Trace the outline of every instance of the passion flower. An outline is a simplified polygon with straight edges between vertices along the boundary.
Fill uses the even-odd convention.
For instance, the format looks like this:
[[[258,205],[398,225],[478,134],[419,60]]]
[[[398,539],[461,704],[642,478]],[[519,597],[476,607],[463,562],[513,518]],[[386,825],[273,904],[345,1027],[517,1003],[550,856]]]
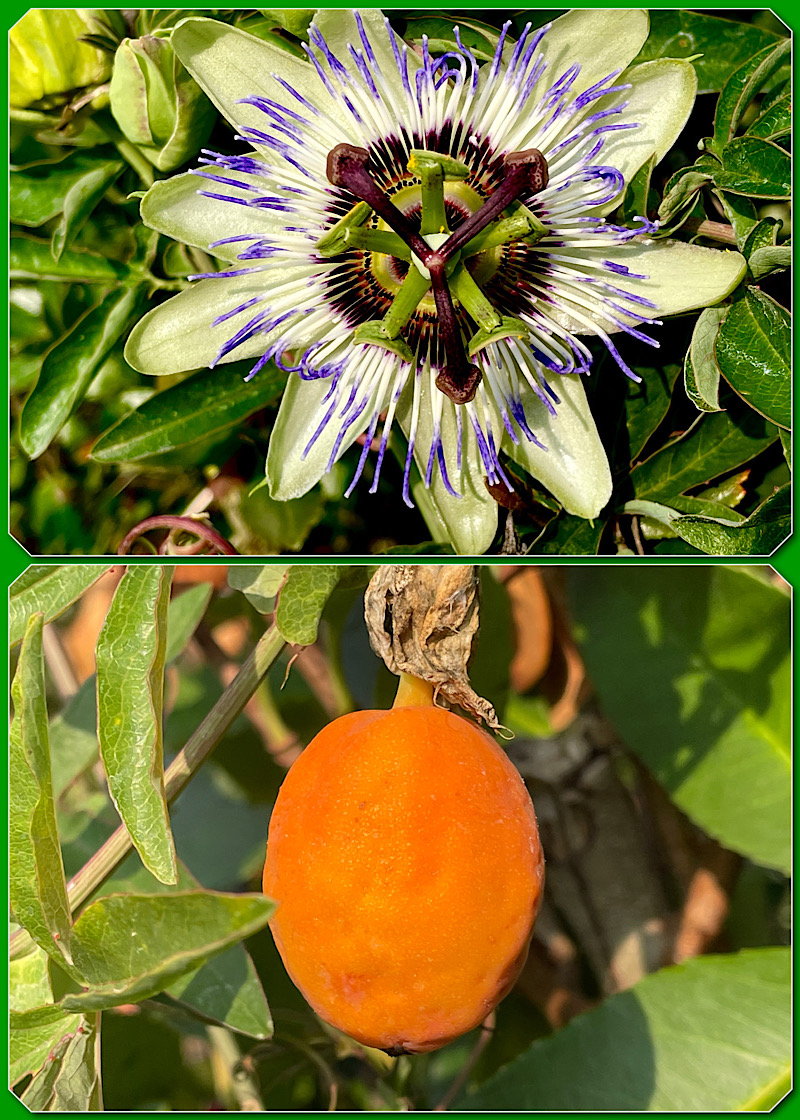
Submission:
[[[374,493],[395,420],[407,438],[402,497],[411,504],[412,463],[416,461],[436,518],[459,551],[483,553],[495,535],[498,511],[483,482],[513,487],[502,463],[506,455],[546,486],[571,514],[595,518],[611,496],[611,472],[581,385],[594,360],[580,334],[598,335],[624,373],[636,380],[614,335],[659,344],[640,325],[722,300],[740,281],[746,265],[740,255],[652,237],[656,227],[642,214],[629,228],[608,220],[640,166],[670,150],[693,105],[697,82],[690,62],[669,59],[630,66],[648,35],[648,15],[636,10],[570,12],[541,29],[525,28],[516,43],[505,24],[492,61],[481,66],[455,30],[455,49],[435,58],[424,39],[420,56],[409,49],[379,12],[320,11],[308,32],[307,63],[214,20],[190,18],[175,28],[171,43],[186,68],[237,130],[242,153],[205,152],[201,168],[154,186],[141,203],[144,222],[229,263],[148,314],[131,335],[126,356],[138,370],[156,375],[250,357],[253,377],[271,360],[291,372],[271,438],[266,470],[271,496],[287,501],[309,491],[360,436],[364,445],[350,488],[355,486],[375,445]]]

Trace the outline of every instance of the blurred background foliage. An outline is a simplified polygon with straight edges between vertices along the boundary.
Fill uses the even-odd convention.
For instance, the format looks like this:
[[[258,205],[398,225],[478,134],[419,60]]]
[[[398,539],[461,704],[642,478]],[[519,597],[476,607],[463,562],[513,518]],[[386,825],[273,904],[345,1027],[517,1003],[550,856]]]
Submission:
[[[147,230],[139,219],[138,197],[156,179],[191,164],[206,143],[221,153],[235,150],[232,132],[178,62],[169,45],[170,29],[196,11],[233,24],[296,54],[314,10],[183,9],[156,10],[33,9],[11,32],[11,528],[14,536],[35,555],[113,553],[131,528],[152,515],[207,515],[216,530],[242,554],[291,552],[368,554],[419,548],[439,552],[421,515],[398,501],[402,471],[388,455],[376,498],[364,485],[343,496],[361,450],[354,446],[310,493],[288,504],[271,500],[262,482],[267,443],[286,376],[271,365],[246,385],[247,362],[155,380],[130,369],[121,354],[127,334],[151,303],[187,286],[186,276],[216,267],[205,254]],[[789,529],[789,437],[790,85],[787,29],[768,10],[706,12],[655,9],[641,58],[692,57],[701,93],[681,139],[659,166],[637,174],[620,206],[620,221],[643,212],[662,221],[661,234],[741,251],[749,261],[748,276],[724,307],[676,319],[659,331],[659,355],[628,338],[625,359],[645,378],[643,387],[629,383],[599,346],[587,391],[616,479],[612,502],[593,524],[568,515],[538,483],[513,468],[516,495],[494,494],[512,512],[521,548],[536,553],[770,554]],[[537,9],[460,15],[465,43],[482,59],[491,58],[502,18],[539,25],[561,11]],[[454,43],[452,14],[392,8],[392,22],[416,46],[426,33],[437,51]]]
[[[202,968],[146,996],[106,995],[102,1005],[102,1094],[108,1110],[484,1110],[725,1111],[771,1107],[788,1090],[790,1071],[790,601],[787,585],[768,568],[706,566],[617,568],[492,566],[482,568],[482,623],[471,667],[472,686],[491,701],[514,738],[505,744],[534,798],[547,862],[545,898],[526,966],[488,1033],[475,1032],[433,1054],[395,1059],[357,1044],[319,1021],[289,980],[265,927]],[[373,569],[356,566],[273,567],[180,565],[158,592],[167,617],[163,705],[151,681],[157,719],[163,716],[165,766],[222,700],[254,644],[272,624],[298,646],[284,650],[170,811],[181,887],[234,893],[259,891],[269,813],[284,772],[322,726],[349,709],[390,706],[397,682],[370,649],[363,617],[363,590]],[[135,705],[133,659],[152,642],[154,615],[144,598],[130,608],[119,567],[34,567],[11,587],[12,663],[20,659],[15,702],[18,712],[31,692],[30,663],[17,645],[33,612],[41,611],[54,809],[67,879],[79,872],[119,824],[97,748],[96,677],[118,676],[119,698],[104,703],[100,734],[108,734],[117,705]],[[60,1098],[38,1069],[66,1027],[58,1024],[26,1044],[22,1018],[12,1036],[12,1083],[32,1107],[86,1111],[100,1080],[74,1078]],[[154,953],[169,958],[182,931],[168,907],[179,904],[133,852],[87,902],[160,891],[166,921],[153,937]],[[66,977],[39,948],[12,964],[11,1007],[28,1013],[61,997]],[[116,797],[125,820],[140,798],[133,757],[115,765],[134,803]],[[124,578],[142,587],[156,569],[136,565]],[[23,777],[12,759],[12,796]],[[104,657],[110,641],[117,652],[114,666]],[[113,919],[102,945],[114,942]]]

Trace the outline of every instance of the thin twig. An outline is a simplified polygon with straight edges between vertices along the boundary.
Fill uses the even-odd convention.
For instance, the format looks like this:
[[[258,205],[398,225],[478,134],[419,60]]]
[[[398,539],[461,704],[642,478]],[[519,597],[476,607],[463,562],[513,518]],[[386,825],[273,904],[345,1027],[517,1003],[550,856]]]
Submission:
[[[636,551],[638,555],[645,555],[645,551],[643,545],[639,525],[639,518],[635,516],[631,520],[631,529]]]
[[[239,1110],[259,1112],[265,1111],[256,1080],[242,1061],[242,1056],[235,1039],[229,1030],[221,1026],[211,1025],[206,1029],[212,1049],[212,1066],[217,1084],[218,1095],[225,1097],[227,1102],[238,1106]]]
[[[460,1071],[439,1103],[432,1111],[446,1111],[461,1092],[481,1055],[490,1041],[495,1028],[496,1014],[493,1010],[481,1024],[479,1036]]]
[[[51,623],[43,628],[43,650],[46,663],[60,700],[65,703],[73,697],[78,690],[79,685],[71,664],[64,650],[60,637]]]

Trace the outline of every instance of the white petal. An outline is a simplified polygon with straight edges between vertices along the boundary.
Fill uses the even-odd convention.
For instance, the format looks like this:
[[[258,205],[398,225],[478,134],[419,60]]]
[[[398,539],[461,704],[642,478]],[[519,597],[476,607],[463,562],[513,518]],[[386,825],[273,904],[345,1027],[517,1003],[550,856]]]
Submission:
[[[596,162],[612,166],[622,172],[627,183],[655,151],[658,161],[668,152],[681,132],[693,108],[697,87],[696,71],[690,63],[684,60],[663,59],[641,64],[630,69],[624,76],[624,81],[632,83],[632,87],[601,101],[603,110],[628,100],[629,106],[617,120],[638,123],[637,129],[616,131],[606,134],[603,148]],[[612,209],[618,204],[618,200],[605,209]]]
[[[198,193],[204,189],[244,197],[245,193],[230,187],[220,187],[194,174],[184,173],[155,183],[141,201],[141,216],[146,225],[176,240],[202,249],[223,260],[233,262],[249,243],[232,243],[209,249],[210,243],[232,236],[252,234],[254,238],[282,235],[287,219],[287,214],[253,208],[208,197]],[[222,175],[226,174],[224,169],[209,168]]]
[[[304,452],[326,410],[324,401],[332,386],[329,377],[303,381],[297,374],[290,374],[270,440],[266,466],[266,475],[271,496],[278,500],[291,500],[307,492],[327,472],[331,454],[341,429],[342,419],[338,414],[343,402],[340,398],[337,408],[304,457]],[[375,410],[382,411],[388,404],[388,394],[385,388],[379,392],[376,384],[371,393],[368,405],[350,426],[336,453],[337,461],[366,429]],[[360,360],[358,354],[349,361]]]
[[[627,267],[634,273],[647,274],[648,280],[636,280],[626,277],[619,277],[619,285],[633,293],[644,296],[656,304],[654,315],[664,316],[677,314],[720,303],[735,289],[746,274],[746,262],[743,256],[733,250],[718,250],[677,241],[641,239],[615,248],[607,254],[616,263]]]
[[[130,335],[125,350],[126,360],[136,369],[146,374],[163,375],[208,367],[215,359],[220,349],[248,320],[248,310],[214,327],[212,323],[216,317],[269,290],[270,282],[265,272],[255,272],[239,277],[224,277],[202,280],[148,312],[136,325]],[[226,362],[261,356],[275,335],[259,334],[244,343],[221,360]],[[304,277],[308,269],[281,269],[280,283]],[[256,304],[249,312],[251,318],[260,309]]]
[[[440,541],[449,540],[456,552],[463,555],[482,555],[491,545],[497,532],[498,508],[484,484],[485,472],[474,435],[465,441],[463,470],[459,481],[455,475],[457,431],[454,408],[448,400],[442,411],[442,440],[451,482],[462,496],[456,497],[449,493],[443,482],[437,465],[428,491],[437,520],[432,524],[424,502],[420,499],[420,510],[426,517],[434,539]],[[423,398],[416,434],[414,457],[421,475],[425,476],[433,434],[433,425],[429,403]],[[398,410],[398,420],[407,437],[410,433],[411,394],[407,393]]]
[[[561,402],[556,407],[557,414],[554,418],[530,389],[523,390],[522,399],[529,425],[548,450],[542,450],[524,438],[516,445],[506,437],[502,446],[509,456],[521,465],[559,500],[568,513],[589,519],[597,517],[611,496],[612,483],[608,460],[590,411],[580,375],[553,377],[552,385]]]
[[[313,432],[308,430],[309,416],[315,414],[330,387],[329,380],[304,381],[297,374],[290,374],[270,439],[266,465],[266,475],[271,497],[278,500],[291,500],[308,492],[325,474],[338,429],[334,422],[328,425],[304,459],[300,458]]]
[[[178,24],[172,32],[171,42],[179,58],[208,96],[232,124],[263,129],[265,116],[253,106],[237,104],[243,98],[253,96],[266,97],[294,108],[293,99],[272,75],[277,74],[302,96],[333,119],[348,136],[353,127],[350,118],[326,91],[312,65],[243,31],[213,19],[190,17]]]
[[[548,66],[547,74],[551,83],[576,62],[582,67],[572,90],[575,95],[582,92],[614,71],[626,68],[638,54],[649,33],[649,17],[644,9],[575,9],[556,19],[542,41],[541,49]]]
[[[350,44],[363,53],[363,46],[353,11],[338,9],[321,9],[315,16],[313,24],[321,33],[327,44],[340,63],[346,67],[359,84],[363,86],[363,79],[349,51]],[[404,89],[392,49],[383,14],[380,9],[358,9],[368,41],[384,78],[400,96],[405,97]],[[423,65],[410,47],[407,52],[409,77],[413,83],[413,74]],[[396,38],[398,47],[402,52],[403,40],[398,34]]]
[[[746,274],[746,261],[739,253],[731,250],[717,250],[677,241],[641,238],[619,246],[607,246],[602,250],[585,249],[581,252],[596,258],[609,259],[637,274],[647,276],[646,280],[621,275],[608,278],[622,289],[646,298],[655,304],[655,308],[648,310],[648,318],[657,318],[689,311],[719,303],[734,291]],[[547,316],[573,334],[597,334],[558,305],[558,293],[554,292],[555,303],[546,309]],[[609,334],[621,329],[604,319],[600,325]],[[656,327],[649,333],[657,339],[660,328]],[[635,322],[635,305],[630,305],[632,316],[631,322]]]

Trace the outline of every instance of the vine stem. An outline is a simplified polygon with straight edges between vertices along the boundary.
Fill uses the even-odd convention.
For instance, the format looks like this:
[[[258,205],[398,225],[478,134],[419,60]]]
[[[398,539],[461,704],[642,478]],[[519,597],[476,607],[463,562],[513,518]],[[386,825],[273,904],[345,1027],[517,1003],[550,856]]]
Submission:
[[[690,218],[685,221],[683,225],[684,230],[698,236],[703,236],[724,243],[735,245],[737,244],[736,236],[733,227],[727,224],[705,219],[694,219]]]
[[[175,800],[212,752],[223,735],[240,713],[287,644],[274,623],[262,636],[234,679],[165,772],[165,793],[168,804]],[[123,823],[109,838],[67,884],[67,896],[72,914],[112,874],[133,847],[128,831]],[[26,930],[19,928],[10,939],[12,959],[28,951],[31,939]]]

